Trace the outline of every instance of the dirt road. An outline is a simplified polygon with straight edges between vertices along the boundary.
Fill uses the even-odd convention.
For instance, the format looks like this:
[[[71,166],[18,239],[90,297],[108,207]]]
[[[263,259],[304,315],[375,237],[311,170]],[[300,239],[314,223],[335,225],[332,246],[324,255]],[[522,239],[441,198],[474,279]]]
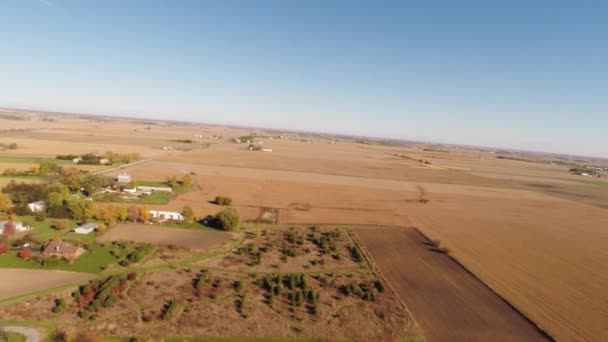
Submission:
[[[545,341],[549,340],[531,323],[495,294],[481,282],[446,255],[438,252],[428,245],[428,240],[413,228],[362,227],[355,229],[363,243],[388,280],[408,307],[423,330],[426,341]]]

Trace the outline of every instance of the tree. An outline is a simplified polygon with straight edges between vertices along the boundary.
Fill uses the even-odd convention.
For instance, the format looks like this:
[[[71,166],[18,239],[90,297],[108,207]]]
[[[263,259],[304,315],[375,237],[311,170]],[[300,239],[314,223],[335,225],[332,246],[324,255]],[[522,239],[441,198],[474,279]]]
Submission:
[[[95,175],[89,174],[82,179],[82,186],[85,192],[90,195],[102,188],[108,186],[109,182],[108,179],[100,175]]]
[[[139,218],[140,214],[139,212],[139,208],[135,206],[129,206],[127,210],[128,210],[128,220],[132,222],[136,222]]]
[[[35,213],[35,220],[39,222],[45,221],[47,216],[45,211],[43,210],[42,210]]]
[[[0,244],[0,255],[2,255],[8,253],[9,249],[10,249],[8,244],[3,242],[1,243]]]
[[[4,227],[3,235],[6,237],[9,237],[15,234],[16,230],[15,226],[14,221],[10,220],[8,221],[7,221]]]
[[[177,177],[173,176],[172,177],[168,177],[166,183],[173,189],[177,188],[177,187],[179,184]]]
[[[71,214],[73,219],[77,221],[82,221],[85,217],[86,201],[83,197],[79,196],[71,196],[67,202],[67,207]]]
[[[104,224],[99,224],[97,228],[97,233],[101,235],[102,234],[106,232],[107,228],[108,227]]]
[[[32,253],[30,249],[26,247],[25,247],[21,249],[18,255],[20,259],[29,259],[32,255]]]
[[[61,170],[61,168],[58,164],[53,161],[47,160],[42,160],[38,165],[38,169],[37,174],[41,176],[47,176],[47,175],[56,173]]]
[[[232,204],[232,200],[230,197],[218,195],[218,196],[215,197],[214,202],[215,204],[225,206],[229,206]]]
[[[127,208],[123,207],[117,207],[115,213],[115,219],[120,222],[123,222],[129,217]]]
[[[14,150],[18,148],[18,145],[15,143],[11,143],[8,147],[9,149]]]
[[[188,174],[187,174],[182,177],[182,185],[186,187],[190,187],[192,184],[192,177]]]
[[[230,207],[223,210],[217,214],[216,218],[220,227],[221,228],[228,231],[235,231],[239,229],[240,223],[240,217],[236,209]]]
[[[186,219],[186,220],[191,221],[192,221],[195,219],[195,215],[193,209],[189,206],[184,206],[182,213]]]
[[[7,212],[11,205],[11,203],[9,199],[5,194],[1,193],[0,194],[0,212]]]
[[[17,173],[17,172],[16,168],[8,168],[3,171],[3,175],[9,176],[16,175]]]
[[[69,221],[64,219],[62,220],[58,220],[54,221],[53,226],[54,229],[62,231],[67,229],[69,225]]]
[[[149,210],[147,206],[144,206],[140,209],[139,214],[139,219],[142,223],[146,223],[151,220],[151,215]]]
[[[63,169],[62,172],[62,183],[68,187],[71,191],[79,191],[81,188],[80,170],[76,168],[72,167],[71,168]]]

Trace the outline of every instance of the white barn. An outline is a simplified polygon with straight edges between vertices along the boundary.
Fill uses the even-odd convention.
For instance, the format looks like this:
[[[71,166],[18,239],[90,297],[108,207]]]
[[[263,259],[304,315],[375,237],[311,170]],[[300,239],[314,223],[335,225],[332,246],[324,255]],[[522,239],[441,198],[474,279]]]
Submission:
[[[179,212],[165,211],[150,210],[149,212],[153,218],[154,218],[160,221],[173,220],[184,220],[184,216],[180,213]]]

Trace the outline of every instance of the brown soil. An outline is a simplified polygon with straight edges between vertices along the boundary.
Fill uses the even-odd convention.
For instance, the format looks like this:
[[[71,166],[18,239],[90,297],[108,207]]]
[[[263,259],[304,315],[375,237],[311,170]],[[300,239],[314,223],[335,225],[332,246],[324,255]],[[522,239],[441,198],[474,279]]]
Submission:
[[[442,253],[417,231],[410,228],[393,228],[372,227],[356,229],[357,233],[384,274],[413,314],[423,331],[427,341],[486,341],[490,340],[501,341],[544,341],[548,340],[533,325],[497,296],[485,285],[465,270],[448,256]]]
[[[9,298],[33,292],[75,283],[83,282],[95,278],[91,275],[82,273],[50,270],[7,269],[0,268],[0,295],[0,299]]]

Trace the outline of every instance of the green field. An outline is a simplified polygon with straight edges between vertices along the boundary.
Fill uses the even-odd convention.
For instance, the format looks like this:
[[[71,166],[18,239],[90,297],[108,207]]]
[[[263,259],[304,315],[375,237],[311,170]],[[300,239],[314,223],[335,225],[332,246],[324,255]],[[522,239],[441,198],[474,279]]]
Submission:
[[[25,336],[16,333],[10,332],[5,332],[0,330],[0,342],[25,342],[26,340]]]
[[[136,184],[136,186],[144,186],[159,187],[170,188],[170,186],[165,183],[161,182],[149,181],[137,181]]]
[[[608,181],[602,181],[592,180],[590,181],[585,181],[585,183],[600,186],[608,186]]]
[[[122,198],[122,194],[113,193],[103,194],[99,194],[94,196],[95,201],[104,202],[117,202],[122,203],[145,204],[166,204],[172,199],[181,194],[188,192],[195,188],[195,186],[180,186],[173,189],[172,193],[166,192],[155,192],[149,195],[142,198],[132,199],[128,199]],[[152,184],[157,184],[153,182],[144,182],[148,184],[143,186],[158,186],[156,185],[149,185]]]

